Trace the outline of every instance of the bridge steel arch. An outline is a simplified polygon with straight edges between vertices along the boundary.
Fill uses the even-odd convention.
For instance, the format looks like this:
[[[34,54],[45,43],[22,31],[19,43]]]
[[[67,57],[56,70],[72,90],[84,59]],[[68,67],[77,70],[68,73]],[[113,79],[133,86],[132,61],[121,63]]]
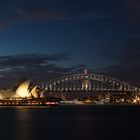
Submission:
[[[86,91],[91,92],[89,91],[107,92],[111,91],[114,92],[135,92],[140,91],[140,89],[136,87],[134,87],[125,82],[119,80],[112,77],[107,76],[103,75],[90,73],[91,74],[77,73],[79,74],[74,74],[66,75],[56,79],[50,80],[52,81],[47,82],[45,88],[47,92],[68,92],[80,91],[78,92]]]

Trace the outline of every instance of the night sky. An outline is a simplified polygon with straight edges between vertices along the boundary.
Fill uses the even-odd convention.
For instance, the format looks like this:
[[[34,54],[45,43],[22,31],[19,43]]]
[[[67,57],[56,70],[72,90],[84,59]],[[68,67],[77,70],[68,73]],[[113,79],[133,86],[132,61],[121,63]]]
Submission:
[[[30,79],[36,82],[44,82],[50,79],[55,78],[67,73],[71,73],[84,70],[86,68],[93,72],[105,74],[125,81],[133,85],[140,85],[140,43],[140,1],[138,0],[0,0],[0,88],[7,88],[11,85],[23,79]]]

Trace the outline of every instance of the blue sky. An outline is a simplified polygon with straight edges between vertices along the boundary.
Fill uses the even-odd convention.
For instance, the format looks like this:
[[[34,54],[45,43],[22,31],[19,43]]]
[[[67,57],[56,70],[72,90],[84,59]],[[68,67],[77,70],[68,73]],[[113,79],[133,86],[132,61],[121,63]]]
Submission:
[[[139,79],[131,73],[132,77],[129,80],[128,76],[135,67],[140,68],[139,63],[135,65],[130,65],[126,68],[121,66],[127,65],[130,60],[132,50],[134,50],[133,54],[137,56],[132,63],[135,64],[139,55],[140,50],[139,47],[140,30],[139,26],[140,22],[139,18],[140,14],[139,8],[140,4],[139,0],[114,0],[116,1],[108,0],[70,0],[29,0],[2,0],[0,3],[0,56],[2,60],[0,64],[1,69],[5,70],[1,75],[3,79],[8,77],[8,72],[14,74],[16,73],[10,70],[15,67],[10,65],[6,58],[6,64],[3,66],[3,57],[13,57],[20,60],[20,56],[24,56],[27,62],[26,56],[30,56],[35,55],[34,59],[38,58],[38,55],[54,56],[54,55],[68,57],[70,59],[63,59],[60,61],[54,60],[48,63],[55,66],[54,72],[57,73],[57,68],[65,70],[62,73],[75,68],[83,69],[85,67],[98,72],[100,71],[124,80],[137,84],[139,83]],[[16,75],[16,79],[24,78],[22,76]],[[28,65],[27,73],[30,66]],[[7,67],[10,68],[7,72]],[[126,71],[125,75],[122,73]],[[33,59],[31,57],[27,59]]]

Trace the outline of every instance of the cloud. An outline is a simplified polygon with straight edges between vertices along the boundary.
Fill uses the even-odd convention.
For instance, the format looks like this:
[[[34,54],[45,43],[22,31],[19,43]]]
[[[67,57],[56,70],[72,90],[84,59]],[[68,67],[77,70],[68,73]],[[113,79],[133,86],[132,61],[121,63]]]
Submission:
[[[129,0],[124,3],[124,4],[127,8],[131,9],[131,12],[139,12],[140,11],[139,6],[140,8],[140,1],[138,0]],[[139,15],[140,13],[136,13]]]
[[[87,5],[87,2],[81,2],[81,5],[78,4],[74,1],[69,4],[63,1],[58,3],[57,1],[51,2],[53,1],[47,1],[47,2],[42,0],[40,1],[36,0],[32,1],[23,1],[21,0],[21,2],[16,1],[15,4],[13,1],[9,4],[5,2],[4,1],[0,8],[0,28],[5,28],[15,24],[21,24],[30,22],[34,22],[55,21],[73,21],[82,20],[86,21],[91,20],[95,20],[93,19],[99,20],[107,18],[110,18],[111,16],[107,14],[101,13],[99,11],[95,11],[90,8],[90,10],[87,8],[82,8],[82,4],[86,4],[86,7],[89,7]],[[78,5],[74,7],[73,8],[73,4]],[[90,2],[88,5],[92,4],[94,3]]]
[[[109,14],[99,13],[91,11],[92,12],[87,12],[81,15],[81,19],[86,20],[90,20],[94,19],[99,20],[107,19],[111,19],[113,17]]]
[[[129,24],[130,22],[132,27],[132,25],[138,26],[137,27],[139,30],[140,18],[139,20],[140,12],[140,7],[139,9],[140,5],[140,1],[138,0],[128,0],[124,2],[125,16],[127,16],[129,20]]]
[[[119,57],[120,55],[118,50],[117,49],[114,53],[114,50],[110,49],[109,50],[107,49],[105,50],[101,51],[103,52],[98,53],[99,56],[107,57],[111,58],[110,59]]]
[[[14,66],[12,67],[17,66],[15,67],[20,66],[26,66],[31,65],[29,66],[39,65],[43,63],[47,63],[49,61],[66,61],[70,60],[70,58],[68,54],[64,53],[59,53],[57,54],[48,55],[46,54],[23,54],[8,56],[0,56],[0,67],[4,67],[5,66],[9,67]]]
[[[133,40],[127,44],[122,48],[117,57],[119,57],[119,63],[115,65],[112,65],[106,68],[100,69],[100,71],[113,76],[128,82],[131,84],[135,85],[140,86],[140,61],[139,63],[140,57],[140,43],[139,39],[134,39],[136,40]]]
[[[111,20],[116,22],[115,23],[119,22],[121,19],[121,25],[124,20],[128,23],[137,22],[132,19],[136,19],[139,20],[139,8],[140,2],[137,0],[129,0],[119,1],[116,3],[112,2],[108,0],[105,2],[101,0],[99,3],[96,1],[91,0],[85,1],[78,1],[80,2],[73,0],[69,1],[57,0],[52,1],[50,0],[44,1],[46,0],[24,0],[16,1],[10,0],[12,1],[6,1],[2,0],[0,3],[0,26],[1,28],[5,28],[14,24],[21,24],[30,22],[35,21],[35,22],[54,21],[74,21],[81,20],[85,21],[94,20],[98,20],[113,19]]]
[[[65,62],[67,63],[72,60],[71,59],[69,55],[65,53],[59,53],[57,54],[48,55],[46,54],[26,54],[7,56],[0,56],[0,87],[3,88],[8,88],[13,84],[19,81],[21,81],[21,79],[31,79],[33,82],[38,84],[47,82],[47,81],[63,75],[66,74],[71,73],[82,70],[87,66],[81,64],[79,65],[66,67],[64,66],[59,66],[59,62]]]
[[[40,22],[52,20],[56,21],[67,20],[67,18],[65,14],[65,12],[58,10],[48,9],[48,3],[47,3],[44,1],[25,1],[21,0],[20,2],[16,1],[6,2],[3,1],[3,2],[0,7],[0,26],[1,28],[5,28],[12,25],[17,24],[31,22],[33,21]]]

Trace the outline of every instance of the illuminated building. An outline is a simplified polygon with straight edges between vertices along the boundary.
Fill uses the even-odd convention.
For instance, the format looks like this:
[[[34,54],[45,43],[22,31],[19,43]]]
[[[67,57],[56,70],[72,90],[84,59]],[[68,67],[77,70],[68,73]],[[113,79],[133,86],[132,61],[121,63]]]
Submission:
[[[17,88],[16,93],[18,95],[20,96],[18,97],[25,98],[26,98],[30,96],[29,93],[29,89],[30,81],[28,80],[24,82]]]
[[[54,105],[53,106],[58,104],[58,102],[53,101],[53,102],[49,100],[49,101],[45,98],[40,98],[39,94],[43,93],[42,92],[41,90],[40,93],[38,88],[37,90],[37,86],[34,86],[32,89],[28,86],[30,86],[30,81],[28,80],[24,82],[20,85],[19,86],[15,92],[14,92],[10,90],[2,90],[0,96],[1,94],[0,99],[0,106],[27,106],[25,105],[30,106],[47,105],[47,106],[51,105],[50,106]]]
[[[85,91],[91,90],[91,83],[88,77],[88,73],[87,69],[85,70],[84,71],[84,72],[82,84],[82,90],[87,90]]]

